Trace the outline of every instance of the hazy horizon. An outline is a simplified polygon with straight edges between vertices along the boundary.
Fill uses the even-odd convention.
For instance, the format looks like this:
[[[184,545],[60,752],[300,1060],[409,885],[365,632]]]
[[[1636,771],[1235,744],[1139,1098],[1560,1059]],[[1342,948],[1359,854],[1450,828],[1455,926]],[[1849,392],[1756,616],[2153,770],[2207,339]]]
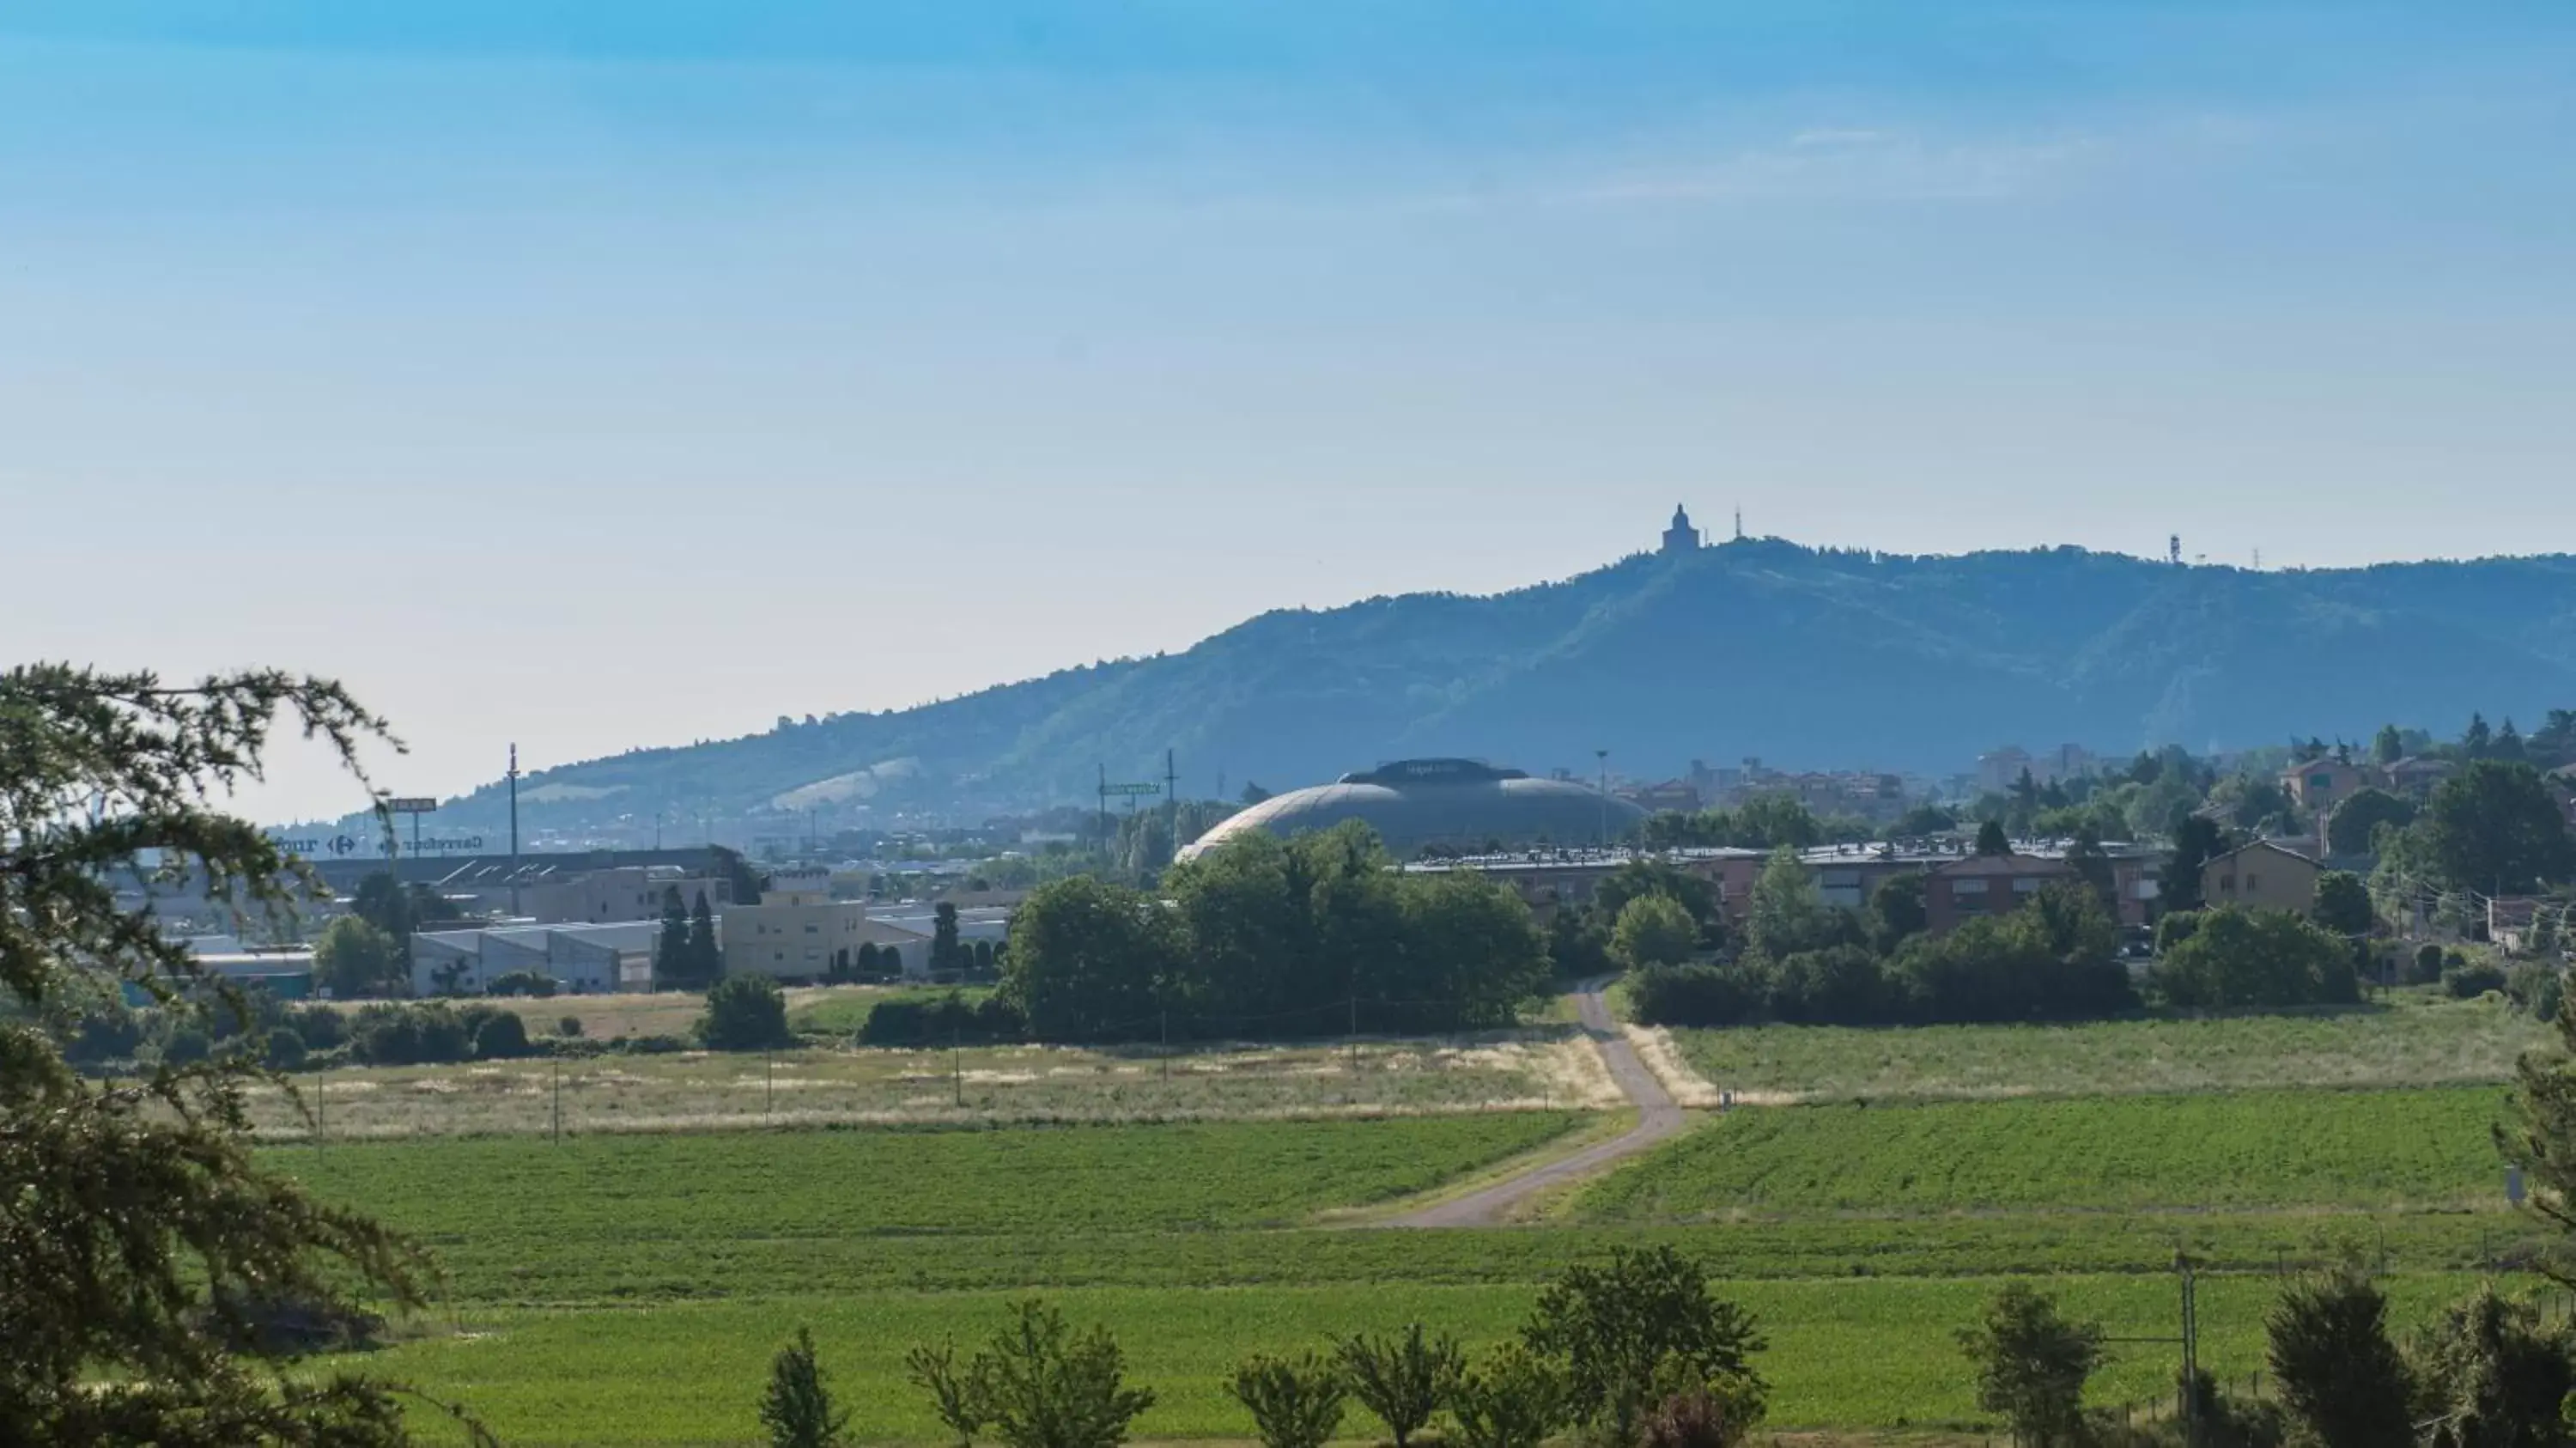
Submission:
[[[0,21],[0,464],[22,590],[17,653],[185,673],[258,662],[341,676],[416,746],[380,783],[442,796],[494,777],[514,737],[528,767],[763,729],[776,714],[904,707],[1099,659],[1177,650],[1262,611],[1422,591],[1488,593],[1579,573],[1650,545],[1677,500],[1706,528],[1916,554],[2065,544],[2280,568],[2543,550],[2576,536],[2569,408],[2572,19],[2543,4],[1905,7],[1320,5],[1215,15],[1165,7],[458,4],[410,13],[286,0],[231,6],[99,0],[13,7]],[[356,801],[308,758],[254,798],[262,815],[336,815]]]

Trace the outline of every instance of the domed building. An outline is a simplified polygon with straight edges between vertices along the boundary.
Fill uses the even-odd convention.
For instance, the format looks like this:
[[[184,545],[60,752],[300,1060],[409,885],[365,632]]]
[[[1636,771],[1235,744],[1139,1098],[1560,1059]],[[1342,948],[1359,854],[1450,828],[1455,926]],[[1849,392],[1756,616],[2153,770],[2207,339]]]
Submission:
[[[1440,758],[1399,761],[1272,797],[1227,818],[1181,852],[1185,860],[1252,830],[1284,837],[1358,820],[1371,826],[1397,860],[1416,859],[1427,847],[1463,853],[1544,845],[1585,846],[1621,840],[1647,818],[1644,809],[1576,781],[1532,778],[1521,770],[1498,768],[1470,759]]]

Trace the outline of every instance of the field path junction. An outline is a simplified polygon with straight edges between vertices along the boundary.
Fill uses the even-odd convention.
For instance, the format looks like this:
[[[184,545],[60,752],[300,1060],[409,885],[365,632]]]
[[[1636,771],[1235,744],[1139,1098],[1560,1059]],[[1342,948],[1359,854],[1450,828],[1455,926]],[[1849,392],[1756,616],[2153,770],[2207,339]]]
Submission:
[[[1541,1192],[1591,1176],[1607,1166],[1648,1149],[1679,1132],[1687,1122],[1683,1111],[1660,1081],[1644,1064],[1613,1018],[1603,994],[1608,976],[1582,981],[1575,994],[1580,1023],[1618,1086],[1641,1113],[1637,1125],[1624,1135],[1556,1160],[1543,1162],[1469,1194],[1387,1220],[1383,1225],[1412,1228],[1500,1226],[1517,1206]]]

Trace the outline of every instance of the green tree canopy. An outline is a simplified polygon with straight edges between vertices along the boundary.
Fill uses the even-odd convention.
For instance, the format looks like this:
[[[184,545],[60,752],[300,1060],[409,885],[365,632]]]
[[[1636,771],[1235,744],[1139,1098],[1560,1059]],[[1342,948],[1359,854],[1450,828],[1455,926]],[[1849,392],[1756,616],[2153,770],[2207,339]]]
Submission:
[[[326,925],[315,947],[315,975],[338,999],[353,999],[397,993],[408,986],[401,943],[383,930],[354,914],[336,918]]]
[[[2345,871],[2325,871],[2319,877],[2313,917],[2319,926],[2330,933],[2349,939],[2365,937],[2373,930],[2375,913],[2370,892],[2361,877]]]
[[[1974,1327],[1959,1330],[1958,1341],[1977,1371],[1979,1405],[2006,1418],[2017,1440],[2029,1448],[2061,1448],[2084,1441],[2081,1395],[2104,1357],[2104,1333],[2099,1323],[2066,1319],[2052,1299],[2020,1283],[2002,1289]]]
[[[706,1010],[697,1023],[696,1033],[703,1046],[716,1051],[757,1051],[791,1046],[795,1039],[787,1024],[784,995],[776,981],[766,976],[747,974],[724,978],[707,992]]]
[[[1746,934],[1748,947],[1754,954],[1775,961],[1803,951],[1821,949],[1834,942],[1840,932],[1833,908],[1825,902],[1813,874],[1805,867],[1796,850],[1783,845],[1775,850],[1751,888],[1747,904]]]
[[[2209,860],[2227,849],[2227,834],[2216,822],[2195,813],[2184,818],[2175,829],[2174,845],[2159,876],[2159,900],[2166,911],[2198,910],[2203,904],[2202,873]]]
[[[1690,960],[1697,940],[1697,929],[1688,911],[1675,901],[1663,895],[1651,894],[1632,898],[1618,914],[1612,937],[1612,957],[1627,969],[1638,970],[1657,965],[1677,965]]]
[[[73,1072],[46,1021],[84,1014],[129,985],[158,997],[163,1010],[202,1024],[253,1019],[246,998],[206,976],[182,943],[165,938],[149,907],[120,908],[115,884],[150,876],[172,887],[209,889],[281,924],[314,884],[256,826],[207,807],[261,767],[276,716],[287,714],[355,771],[355,746],[384,727],[335,684],[263,670],[173,686],[156,677],[41,664],[0,674],[0,1003],[0,1157],[0,1425],[0,1442],[328,1445],[361,1448],[410,1442],[394,1389],[348,1373],[289,1376],[234,1352],[255,1309],[275,1303],[346,1316],[361,1290],[407,1306],[421,1302],[428,1271],[418,1248],[359,1215],[314,1201],[293,1178],[272,1174],[251,1154],[245,1096],[256,1058],[228,1052],[109,1085]]]
[[[2307,919],[2288,912],[2226,906],[2201,913],[2197,930],[2164,953],[2151,972],[2151,982],[2169,1004],[2194,1009],[2273,1007],[2346,1002],[2359,999],[2350,942]]]
[[[2540,882],[2563,881],[2576,872],[2576,840],[2571,840],[2566,819],[2539,773],[2527,764],[2479,760],[2438,786],[2413,829],[2420,835],[2424,859],[2443,884],[2458,889],[2507,894],[2527,892]]]
[[[2414,821],[2418,810],[2411,801],[2382,789],[2372,787],[2359,790],[2335,806],[2327,821],[2327,846],[2336,856],[2357,856],[2375,853],[2377,831],[2384,825],[2402,828]]]
[[[1594,1429],[1606,1444],[1630,1445],[1660,1369],[1675,1360],[1703,1382],[1725,1381],[1742,1389],[1758,1404],[1763,1385],[1752,1359],[1768,1345],[1751,1313],[1711,1292],[1702,1266],[1665,1245],[1644,1249],[1613,1247],[1606,1262],[1568,1267],[1545,1286],[1521,1337],[1532,1353],[1562,1364],[1575,1419]]]

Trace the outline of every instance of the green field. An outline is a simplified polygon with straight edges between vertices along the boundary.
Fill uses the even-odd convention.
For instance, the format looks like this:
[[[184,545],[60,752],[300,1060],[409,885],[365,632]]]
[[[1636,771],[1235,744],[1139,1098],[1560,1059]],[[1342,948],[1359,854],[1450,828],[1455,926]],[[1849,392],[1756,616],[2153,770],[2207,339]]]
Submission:
[[[770,1353],[800,1325],[810,1326],[862,1439],[936,1443],[942,1435],[920,1395],[904,1382],[900,1356],[914,1342],[978,1338],[998,1325],[1011,1295],[889,1293],[688,1304],[644,1310],[573,1313],[498,1311],[465,1314],[466,1334],[412,1343],[378,1354],[370,1366],[472,1403],[511,1444],[751,1444],[759,1433],[753,1412]],[[1159,1402],[1137,1425],[1146,1438],[1247,1438],[1252,1425],[1224,1393],[1223,1379],[1242,1354],[1320,1347],[1328,1333],[1389,1328],[1417,1319],[1481,1345],[1511,1334],[1535,1295],[1527,1286],[1434,1286],[1394,1282],[1361,1286],[1171,1290],[1073,1289],[1044,1294],[1074,1321],[1109,1323],[1127,1354],[1132,1378],[1157,1390]],[[1721,1289],[1757,1313],[1772,1345],[1759,1364],[1775,1386],[1773,1428],[1976,1424],[1972,1380],[1949,1338],[1973,1318],[1996,1284],[1970,1280],[1727,1282]],[[2266,1277],[2209,1279],[2201,1290],[2202,1364],[2234,1378],[2261,1367],[2260,1320],[2276,1285]],[[2070,1311],[2102,1319],[2115,1337],[2171,1334],[2177,1289],[2169,1276],[2060,1277],[2048,1285]],[[2171,1349],[2127,1345],[2096,1384],[2096,1403],[2155,1401],[2171,1384]],[[2416,1276],[2392,1284],[2401,1320],[2414,1320],[2473,1284],[2466,1276]],[[1368,1425],[1355,1413],[1344,1432],[1365,1437]]]
[[[746,1444],[765,1357],[800,1324],[812,1324],[866,1438],[930,1443],[938,1436],[897,1367],[912,1342],[989,1331],[1011,1298],[1035,1293],[1117,1328],[1137,1377],[1164,1395],[1141,1429],[1153,1437],[1244,1437],[1250,1428],[1223,1393],[1223,1373],[1245,1352],[1310,1347],[1328,1333],[1419,1318],[1480,1342],[1510,1333],[1543,1277],[1618,1243],[1679,1245],[1766,1318],[1781,1427],[1882,1428],[1975,1420],[1950,1336],[2006,1276],[2044,1272],[2069,1305],[2130,1336],[2167,1330],[2177,1247],[2206,1259],[2205,1360],[2249,1372],[2274,1270],[2360,1252],[2392,1267],[2410,1312],[2459,1290],[2463,1273],[2528,1249],[2532,1229],[2496,1202],[2485,1134],[2500,1092],[2477,1088],[1739,1111],[1602,1180],[1550,1224],[1495,1232],[1316,1228],[1318,1217],[1468,1175],[1543,1144],[1587,1118],[1538,1112],[1364,1120],[1038,1127],[467,1138],[272,1148],[273,1158],[327,1193],[428,1238],[450,1272],[444,1303],[366,1364],[475,1406],[512,1443]],[[2159,1350],[2135,1348],[2103,1383],[2101,1400],[2149,1399],[2170,1376]]]
[[[1990,1098],[2021,1095],[2078,1096],[2283,1088],[2433,1086],[2507,1081],[2520,1053],[2551,1038],[2548,1027],[2494,999],[2462,1002],[2401,993],[2391,1005],[2348,1010],[2188,1019],[2143,1019],[2054,1026],[1963,1026],[1876,1028],[1769,1026],[1671,1032],[1684,1062],[1713,1086],[1758,1103]]]
[[[727,1242],[1030,1234],[1164,1233],[1297,1225],[1321,1210],[1411,1194],[1546,1142],[1577,1122],[1567,1113],[1507,1112],[1347,1123],[1275,1122],[950,1130],[838,1130],[601,1136],[551,1143],[541,1138],[505,1137],[276,1150],[272,1156],[317,1189],[434,1241],[463,1242],[520,1233],[593,1242],[680,1241],[711,1248]],[[547,1202],[542,1219],[513,1207]]]
[[[2486,1131],[2504,1106],[2499,1087],[2457,1087],[2408,1091],[2294,1091],[1892,1105],[1738,1109],[1589,1187],[1573,1206],[1584,1220],[1641,1223],[1847,1212],[1899,1214],[2052,1210],[2155,1211],[2463,1208],[2501,1203],[2501,1163]]]

